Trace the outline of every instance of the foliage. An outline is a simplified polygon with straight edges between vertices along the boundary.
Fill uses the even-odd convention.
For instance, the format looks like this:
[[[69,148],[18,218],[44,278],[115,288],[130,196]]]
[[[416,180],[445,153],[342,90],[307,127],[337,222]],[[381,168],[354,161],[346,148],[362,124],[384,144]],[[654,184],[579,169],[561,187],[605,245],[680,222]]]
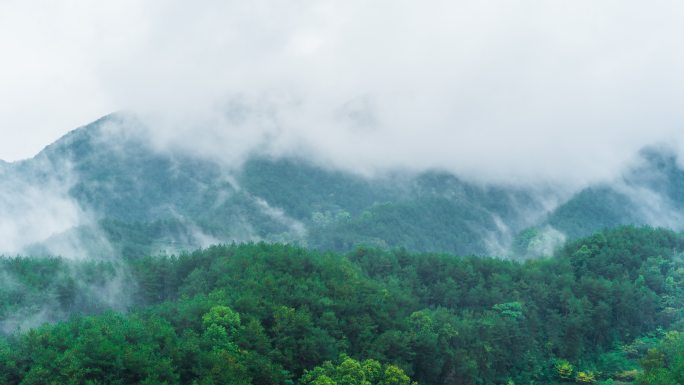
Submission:
[[[663,384],[676,385],[684,384],[684,333],[673,331],[666,334],[661,340],[657,347],[649,349],[646,355],[641,361],[641,365],[644,369],[643,373],[639,374],[636,379],[636,385],[659,385]]]
[[[684,238],[670,231],[625,227],[566,244],[554,258],[522,262],[506,260],[359,248],[349,254],[323,253],[292,246],[265,243],[219,246],[176,256],[127,258],[124,264],[109,262],[69,262],[54,258],[3,258],[0,263],[9,284],[0,287],[1,309],[7,316],[18,309],[32,309],[39,315],[46,303],[38,297],[54,298],[77,313],[92,312],[25,332],[10,333],[0,344],[0,383],[77,383],[290,384],[294,382],[322,384],[345,383],[343,369],[351,369],[348,379],[381,383],[407,383],[403,373],[421,384],[518,384],[566,382],[597,382],[634,378],[634,360],[646,354],[638,384],[681,383],[681,336],[658,329],[680,324],[684,282],[681,254]],[[131,301],[128,314],[103,312],[106,298],[115,292]],[[31,287],[30,295],[19,296],[17,287]],[[393,380],[374,378],[378,368]]]
[[[572,364],[566,360],[558,360],[554,365],[557,374],[560,379],[566,380],[571,379],[574,373],[574,368]]]
[[[378,361],[370,359],[369,360],[359,361],[342,354],[337,365],[327,360],[324,364],[304,373],[299,382],[302,385],[416,385],[416,383],[411,381],[401,368],[391,364],[381,365]]]

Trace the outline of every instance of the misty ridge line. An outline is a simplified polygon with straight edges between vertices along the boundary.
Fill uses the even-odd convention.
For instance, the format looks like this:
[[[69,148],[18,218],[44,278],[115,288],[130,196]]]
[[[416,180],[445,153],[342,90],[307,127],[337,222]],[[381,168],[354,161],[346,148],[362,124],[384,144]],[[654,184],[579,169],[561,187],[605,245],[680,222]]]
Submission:
[[[83,176],[73,171],[73,162],[79,162],[79,155],[88,155],[94,149],[109,153],[116,162],[135,154],[132,165],[136,168],[135,157],[143,159],[151,153],[151,157],[164,156],[173,165],[161,171],[171,173],[172,178],[183,166],[183,162],[207,161],[214,169],[212,175],[225,181],[223,192],[212,203],[213,207],[219,206],[232,194],[242,190],[235,176],[252,155],[269,158],[292,157],[292,152],[277,147],[264,145],[271,136],[265,134],[261,139],[246,141],[252,145],[244,145],[229,135],[216,140],[214,144],[223,144],[228,138],[232,144],[225,149],[226,156],[219,157],[216,152],[186,146],[180,146],[177,140],[186,136],[156,138],[157,131],[134,114],[116,113],[73,131],[32,159],[6,164],[2,170],[13,178],[5,178],[4,213],[6,234],[23,234],[27,239],[6,237],[3,249],[10,254],[26,250],[26,246],[50,240],[48,248],[30,247],[30,251],[84,258],[83,236],[69,231],[75,228],[91,228],[87,242],[95,244],[102,254],[116,254],[96,223],[107,216],[102,210],[88,205],[70,195],[73,188]],[[505,255],[522,224],[529,226],[539,223],[581,189],[568,189],[542,184],[515,186],[477,181],[475,185],[483,189],[498,188],[509,189],[511,193],[522,192],[535,201],[534,205],[521,205],[513,199],[507,203],[518,211],[517,225],[512,228],[497,213],[486,213],[492,217],[492,228],[486,229],[488,252]],[[643,224],[661,225],[677,229],[681,226],[681,216],[671,209],[669,199],[648,187],[631,185],[622,176],[597,184],[608,186],[631,200],[640,209]],[[184,243],[201,247],[223,241],[262,241],[264,236],[257,236],[250,227],[249,218],[241,217],[236,220],[240,223],[230,237],[221,239],[205,233],[172,205],[161,205],[156,213],[187,222],[188,235]],[[425,173],[436,172],[395,169],[372,173],[356,172],[347,167],[336,168],[328,162],[323,162],[323,172],[341,172],[347,176],[358,176],[369,183],[384,182],[398,186]],[[278,239],[302,239],[307,232],[305,223],[259,196],[247,193],[263,213],[291,230],[292,234]],[[19,195],[28,199],[20,203],[8,201],[9,191],[17,190],[18,182],[27,170],[41,179],[40,190],[43,196],[40,200],[27,193]],[[14,220],[17,216],[10,209],[24,206],[23,212],[47,211],[48,215],[33,219]],[[321,160],[303,151],[296,156],[318,168]],[[115,189],[114,182],[103,179],[82,183],[94,183],[105,189]],[[132,178],[126,188],[139,189],[144,180]],[[626,170],[633,169],[645,160],[640,156],[626,166]],[[672,153],[666,148],[651,148],[651,152]],[[246,120],[246,114],[229,111],[240,120]],[[82,154],[75,153],[82,144],[87,151]],[[34,232],[17,230],[27,227],[39,230]],[[559,231],[552,226],[546,225],[552,233]],[[58,223],[63,226],[55,228],[51,223]],[[565,239],[555,235],[552,239]],[[218,131],[223,127],[209,129]],[[403,181],[397,185],[397,178]],[[32,186],[29,182],[24,188]],[[174,252],[170,249],[163,252]]]

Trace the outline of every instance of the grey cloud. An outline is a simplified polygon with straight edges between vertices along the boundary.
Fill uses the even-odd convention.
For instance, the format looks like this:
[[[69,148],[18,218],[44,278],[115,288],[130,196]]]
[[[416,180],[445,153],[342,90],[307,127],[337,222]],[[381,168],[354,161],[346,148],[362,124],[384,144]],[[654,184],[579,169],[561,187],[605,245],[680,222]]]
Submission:
[[[134,111],[151,128],[158,147],[179,148],[236,162],[254,148],[276,154],[305,154],[321,163],[368,174],[395,168],[418,170],[439,167],[475,180],[520,183],[547,181],[577,187],[596,180],[612,178],[639,148],[654,141],[668,141],[682,147],[682,111],[677,102],[684,96],[684,78],[679,70],[684,62],[681,17],[684,5],[675,1],[638,2],[634,1],[537,1],[515,2],[436,1],[424,2],[302,1],[294,3],[274,0],[203,2],[157,1],[137,2],[129,0],[102,8],[75,0],[75,14],[57,12],[56,18],[27,37],[28,43],[39,49],[58,41],[78,64],[72,71],[84,69],[92,81],[77,90],[76,100],[67,98],[46,110],[45,120],[57,109],[91,111],[103,106]],[[41,18],[51,9],[13,3],[14,9],[36,11]],[[58,57],[65,74],[73,76],[60,53],[46,53],[48,59]],[[35,37],[53,32],[48,40]],[[21,113],[3,115],[19,119]],[[77,18],[85,23],[68,24]]]

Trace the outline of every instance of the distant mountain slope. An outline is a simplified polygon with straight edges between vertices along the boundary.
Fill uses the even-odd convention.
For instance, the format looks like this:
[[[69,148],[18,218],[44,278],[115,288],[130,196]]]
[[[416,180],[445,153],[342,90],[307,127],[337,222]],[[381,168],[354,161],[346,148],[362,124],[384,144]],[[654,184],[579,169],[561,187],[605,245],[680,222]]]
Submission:
[[[571,238],[582,237],[603,229],[630,224],[644,224],[667,227],[677,230],[684,228],[684,172],[677,163],[676,155],[665,149],[647,148],[640,153],[640,164],[627,170],[618,180],[589,187],[577,193],[569,200],[560,206],[549,216],[547,223]]]
[[[623,178],[615,183],[591,186],[579,192],[553,210],[548,207],[548,197],[531,189],[503,186],[486,186],[470,183],[446,172],[432,171],[416,175],[398,172],[371,179],[346,172],[322,167],[300,158],[274,158],[256,154],[240,165],[222,163],[195,153],[153,150],[135,121],[121,115],[111,115],[71,132],[30,160],[0,165],[2,193],[9,197],[17,185],[34,186],[49,198],[30,201],[25,205],[46,218],[60,223],[34,237],[18,237],[8,252],[29,252],[33,254],[72,254],[82,256],[91,254],[132,255],[171,252],[219,243],[259,240],[297,243],[319,249],[345,251],[361,243],[390,248],[402,247],[418,251],[439,251],[460,254],[486,254],[530,256],[549,253],[565,239],[587,235],[597,230],[627,224],[647,224],[681,228],[681,214],[684,210],[684,172],[677,166],[675,157],[661,151],[643,151],[643,164],[626,172]],[[27,222],[26,228],[40,228],[45,222],[41,218]],[[10,201],[0,205],[0,211],[10,206]]]

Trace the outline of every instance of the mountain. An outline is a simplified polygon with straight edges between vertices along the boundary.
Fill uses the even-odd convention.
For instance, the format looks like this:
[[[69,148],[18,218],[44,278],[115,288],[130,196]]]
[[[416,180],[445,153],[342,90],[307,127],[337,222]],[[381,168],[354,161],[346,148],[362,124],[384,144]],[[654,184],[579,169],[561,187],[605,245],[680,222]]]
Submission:
[[[46,148],[34,158],[8,165],[6,182],[17,180],[40,189],[74,205],[76,212],[82,214],[72,227],[37,240],[23,249],[33,254],[68,253],[73,251],[99,253],[105,250],[126,255],[177,251],[222,242],[263,240],[301,243],[315,248],[344,250],[360,243],[429,251],[450,251],[466,254],[482,254],[496,247],[501,251],[515,230],[530,224],[523,218],[540,207],[528,192],[518,189],[475,186],[447,173],[432,172],[415,175],[396,174],[370,179],[349,173],[319,167],[302,158],[275,158],[255,155],[236,167],[198,156],[153,149],[126,119],[113,114],[73,131]]]
[[[577,238],[589,235],[599,230],[633,224],[645,224],[681,230],[684,226],[684,170],[678,165],[676,154],[665,148],[645,148],[639,155],[640,163],[626,170],[617,180],[587,187],[576,194],[569,200],[555,209],[547,219],[547,223],[571,238]]]
[[[644,150],[639,166],[628,169],[618,181],[590,186],[556,205],[549,206],[559,195],[529,188],[471,183],[439,169],[417,174],[397,171],[372,178],[319,166],[303,157],[276,157],[255,153],[239,164],[230,164],[198,154],[156,148],[137,121],[121,114],[112,114],[69,133],[31,159],[0,165],[0,190],[6,201],[0,205],[7,226],[25,223],[12,239],[0,244],[9,253],[128,256],[175,252],[221,243],[259,241],[295,243],[316,249],[346,251],[360,244],[390,248],[483,255],[487,254],[529,256],[549,254],[567,238],[576,238],[604,228],[628,224],[665,225],[679,230],[684,209],[684,175],[673,155],[661,150]],[[10,212],[9,207],[22,207],[21,212]],[[28,218],[16,218],[29,212]]]

